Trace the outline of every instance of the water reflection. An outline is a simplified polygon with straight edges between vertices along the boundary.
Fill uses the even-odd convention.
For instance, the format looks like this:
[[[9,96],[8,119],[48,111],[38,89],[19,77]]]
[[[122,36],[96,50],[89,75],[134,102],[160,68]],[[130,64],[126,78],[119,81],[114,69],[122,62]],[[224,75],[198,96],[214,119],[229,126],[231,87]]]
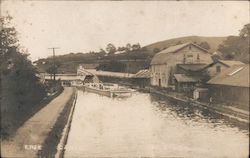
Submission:
[[[216,113],[211,110],[186,104],[177,104],[167,100],[165,97],[154,94],[150,94],[151,103],[152,101],[156,107],[160,109],[161,110],[158,110],[163,112],[163,114],[166,109],[170,109],[172,114],[172,112],[177,114],[178,116],[184,120],[189,120],[189,119],[193,121],[202,123],[203,122],[211,123],[211,125],[215,127],[219,125],[219,126],[224,125],[232,127],[239,128],[243,132],[247,134],[249,134],[248,132],[249,128],[248,124],[236,121],[230,120],[229,119],[229,118],[222,115],[218,113]]]
[[[221,117],[206,110],[192,107],[192,106],[185,106],[171,103],[164,98],[158,96],[138,92],[134,93],[132,97],[124,99],[118,98],[110,98],[91,93],[79,91],[71,128],[65,153],[65,157],[129,157],[133,156],[158,157],[233,157],[246,156],[248,153],[248,136],[246,130],[242,130],[234,126],[229,126]]]

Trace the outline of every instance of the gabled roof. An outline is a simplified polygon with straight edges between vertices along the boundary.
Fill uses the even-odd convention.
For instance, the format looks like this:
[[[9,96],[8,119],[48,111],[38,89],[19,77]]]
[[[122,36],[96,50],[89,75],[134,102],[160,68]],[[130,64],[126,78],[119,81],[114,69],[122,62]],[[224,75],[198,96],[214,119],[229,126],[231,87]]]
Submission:
[[[163,50],[155,55],[152,60],[151,62],[151,66],[153,64],[163,64],[167,61],[165,59],[168,54],[177,52],[182,49],[190,45],[192,45],[205,52],[208,53],[208,50],[205,49],[195,44],[191,43],[188,42],[188,43],[181,44],[173,46],[168,47],[168,48]]]
[[[145,70],[141,70],[136,73],[132,78],[150,78],[150,71],[147,69],[143,69]]]
[[[230,60],[217,60],[213,62],[204,67],[203,69],[205,69],[212,66],[217,63],[220,63],[226,66],[226,67],[230,67],[235,66],[246,65],[240,61]]]
[[[166,53],[170,53],[175,52],[191,44],[192,43],[183,43],[185,44],[180,44],[173,46],[171,46],[162,51],[158,53],[158,54],[162,53],[160,54]]]
[[[211,79],[207,82],[208,84],[223,85],[230,86],[245,87],[249,87],[249,65],[235,65],[223,71]]]
[[[82,67],[80,66],[77,70],[77,75],[88,76],[93,76],[93,74]]]
[[[218,60],[218,62],[219,62],[226,65],[230,67],[236,65],[244,65],[244,63],[240,61],[230,60]]]

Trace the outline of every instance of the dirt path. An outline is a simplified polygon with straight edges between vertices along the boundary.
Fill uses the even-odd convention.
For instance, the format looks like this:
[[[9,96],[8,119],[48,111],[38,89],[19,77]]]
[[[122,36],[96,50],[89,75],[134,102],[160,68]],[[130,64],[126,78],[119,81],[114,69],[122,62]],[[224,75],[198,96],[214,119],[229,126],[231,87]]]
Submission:
[[[36,113],[35,115],[25,122],[23,126],[18,129],[16,134],[13,138],[8,141],[5,141],[1,142],[1,156],[6,157],[36,157],[37,153],[42,147],[42,145],[51,130],[55,124],[57,119],[64,108],[66,104],[70,99],[73,93],[73,88],[68,88],[66,87],[63,92],[46,106]]]

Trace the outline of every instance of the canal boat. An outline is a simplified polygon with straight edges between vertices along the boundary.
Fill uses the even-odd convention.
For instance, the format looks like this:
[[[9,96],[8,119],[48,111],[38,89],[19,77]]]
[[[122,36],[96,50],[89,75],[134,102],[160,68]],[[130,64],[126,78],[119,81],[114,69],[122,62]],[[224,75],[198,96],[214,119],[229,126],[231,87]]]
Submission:
[[[117,84],[107,83],[87,83],[85,84],[84,85],[84,89],[85,91],[94,93],[110,97],[128,97],[132,96],[132,92],[134,91],[125,87],[122,87]]]

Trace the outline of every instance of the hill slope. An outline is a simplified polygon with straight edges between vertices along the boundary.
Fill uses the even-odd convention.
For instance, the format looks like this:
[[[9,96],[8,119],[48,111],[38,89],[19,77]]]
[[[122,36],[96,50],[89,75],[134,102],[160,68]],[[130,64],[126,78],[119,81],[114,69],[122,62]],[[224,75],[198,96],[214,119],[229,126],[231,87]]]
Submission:
[[[130,67],[131,72],[141,69],[141,65],[144,68],[148,67],[151,59],[156,54],[155,49],[161,50],[173,45],[175,45],[180,42],[183,43],[187,42],[191,42],[199,44],[202,42],[207,42],[210,47],[210,52],[213,52],[217,50],[217,47],[228,37],[211,37],[189,36],[186,37],[181,37],[158,42],[145,46],[139,50],[127,52],[121,54],[117,54],[109,55],[97,52],[91,53],[72,53],[58,56],[57,55],[55,59],[58,64],[58,71],[60,72],[71,73],[76,72],[76,69],[79,64],[84,64],[84,68],[94,68],[103,63],[109,63],[114,60],[122,63],[126,65],[126,70]],[[53,64],[52,57],[48,58],[42,59],[34,62],[40,70],[45,71]],[[142,63],[139,63],[139,60],[143,60]],[[129,62],[126,60],[132,60]]]
[[[206,42],[210,45],[211,49],[208,51],[212,52],[216,51],[218,47],[227,37],[211,37],[193,36],[188,36],[186,37],[182,37],[166,40],[158,42],[145,46],[144,46],[149,52],[154,53],[154,49],[157,48],[160,50],[161,50],[177,43],[180,42],[184,43],[189,42],[197,43],[198,44],[202,42]]]

